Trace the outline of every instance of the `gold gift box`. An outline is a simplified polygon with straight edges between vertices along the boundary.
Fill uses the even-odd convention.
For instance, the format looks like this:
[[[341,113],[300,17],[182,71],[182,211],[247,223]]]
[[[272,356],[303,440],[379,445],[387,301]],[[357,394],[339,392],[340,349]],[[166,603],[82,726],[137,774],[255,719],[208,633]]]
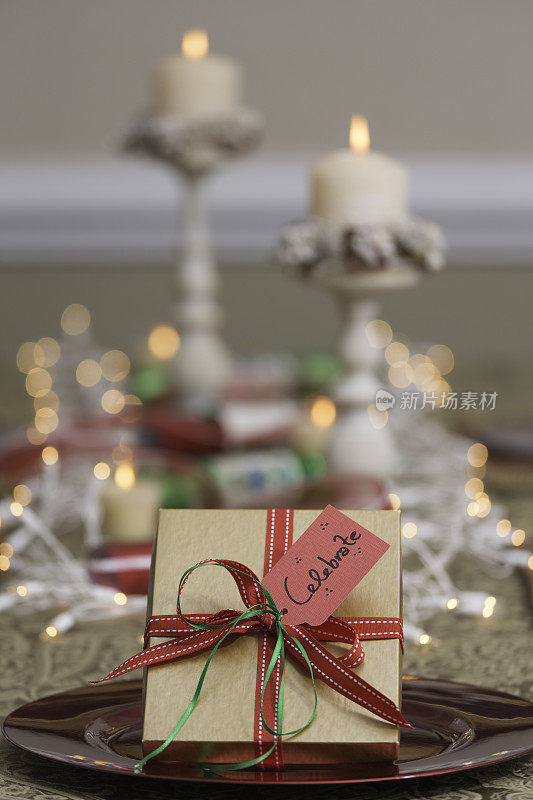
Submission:
[[[162,760],[192,764],[204,762],[217,763],[243,761],[255,757],[253,734],[258,643],[255,635],[239,635],[229,644],[219,649],[210,665],[199,702],[173,743],[158,758]],[[175,614],[178,583],[186,569],[207,558],[230,559],[250,567],[261,579],[263,575],[267,513],[263,510],[161,510],[153,556],[148,615]],[[398,756],[399,732],[393,724],[387,723],[317,680],[318,708],[314,722],[296,737],[283,739],[284,768],[292,766],[393,760]],[[333,614],[340,616],[401,617],[400,513],[396,511],[342,511],[346,515],[388,543],[391,547]],[[167,738],[192,698],[209,650],[181,660],[157,665],[145,669],[143,731],[143,752],[150,753]],[[182,613],[212,613],[225,609],[244,608],[232,577],[223,568],[210,565],[192,573],[182,595]],[[364,641],[365,659],[356,669],[358,675],[401,706],[401,647],[398,640]],[[313,708],[313,692],[309,674],[285,659],[284,730],[292,730],[304,724]],[[293,538],[294,542],[319,514],[319,510],[295,510]],[[325,644],[334,653],[341,654],[340,646]],[[164,639],[152,639],[149,644],[161,643]]]

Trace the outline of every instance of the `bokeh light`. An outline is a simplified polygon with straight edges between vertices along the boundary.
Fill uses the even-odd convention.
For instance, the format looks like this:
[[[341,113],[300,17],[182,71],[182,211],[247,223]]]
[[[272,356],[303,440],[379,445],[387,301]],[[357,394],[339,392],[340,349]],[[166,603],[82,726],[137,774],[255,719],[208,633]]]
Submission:
[[[48,371],[40,367],[34,367],[28,372],[25,383],[26,390],[30,396],[35,397],[46,395],[50,390],[52,385],[52,377]]]
[[[14,500],[22,506],[26,506],[31,502],[32,494],[30,488],[25,484],[17,484],[13,490],[13,494]]]
[[[484,444],[480,443],[474,443],[469,447],[467,455],[468,462],[475,467],[480,467],[484,465],[487,460],[488,456],[488,452],[487,448]]]
[[[109,465],[105,462],[98,462],[93,469],[94,476],[99,480],[106,480],[110,475],[111,470]]]
[[[110,350],[103,355],[100,360],[100,365],[102,373],[106,379],[112,382],[118,382],[124,380],[127,376],[130,370],[130,360],[125,353],[119,350]]]
[[[510,520],[506,519],[501,519],[496,525],[496,532],[499,537],[504,538],[510,533],[511,529],[511,524]]]
[[[114,601],[117,605],[122,606],[126,604],[127,602],[127,595],[122,592],[116,592],[114,596]]]
[[[53,367],[58,361],[61,354],[61,349],[59,343],[54,339],[50,337],[42,337],[36,344],[34,350],[34,360],[36,365],[40,367]]]
[[[108,414],[118,414],[123,410],[125,402],[124,399],[124,395],[119,391],[115,389],[109,389],[102,395],[101,402],[102,407]]]
[[[148,340],[148,346],[151,353],[157,358],[164,360],[172,358],[178,351],[180,344],[180,340],[179,335],[175,328],[169,325],[163,324],[154,328],[149,335]]]
[[[52,446],[48,446],[43,449],[41,454],[43,462],[47,465],[51,466],[58,462],[59,455],[58,450]]]
[[[83,359],[78,365],[76,369],[76,379],[83,387],[91,387],[96,385],[100,380],[102,376],[102,371],[100,365],[93,359]]]
[[[17,367],[21,373],[27,374],[32,368],[36,366],[34,355],[35,351],[35,343],[30,341],[22,344],[18,349],[16,359]]]
[[[426,389],[429,391],[436,389],[439,385],[441,376],[433,363],[428,360],[417,363],[415,367],[411,361],[410,365],[413,369],[413,381],[417,387]],[[430,385],[434,383],[434,386]]]
[[[512,532],[511,540],[512,544],[516,547],[520,547],[524,544],[526,536],[524,529],[518,529]]]
[[[478,506],[477,515],[479,518],[483,518],[487,516],[491,509],[491,503],[490,499],[484,491],[476,500],[477,506]]]
[[[415,537],[417,535],[418,529],[416,524],[411,522],[403,524],[402,532],[403,536],[408,539]]]
[[[48,435],[53,432],[57,428],[59,421],[57,413],[51,408],[44,407],[38,410],[35,415],[35,422],[34,420],[35,427],[40,433]]]
[[[406,365],[409,359],[409,351],[406,345],[401,342],[395,341],[388,345],[385,350],[385,359],[390,366],[397,367],[402,367]]]
[[[91,320],[90,313],[86,307],[77,303],[69,305],[63,312],[61,318],[61,327],[66,334],[73,335],[79,335],[86,331],[90,324]]]
[[[483,481],[478,478],[470,478],[465,485],[465,495],[470,499],[475,500],[482,494],[484,490],[484,486]]]
[[[313,401],[310,411],[310,417],[313,424],[320,428],[328,428],[334,423],[336,416],[336,408],[335,404],[331,398],[324,396],[318,397]]]
[[[414,373],[413,370],[409,364],[405,364],[404,366],[390,366],[388,372],[388,379],[393,386],[397,388],[406,388],[412,382]]]
[[[424,354],[419,353],[415,353],[409,357],[409,363],[414,371],[418,366],[432,364],[432,363],[428,356]]]
[[[496,604],[496,598],[493,596],[487,596],[484,603],[484,607],[482,611],[482,616],[485,618],[489,618],[494,612]]]
[[[428,356],[435,365],[441,374],[445,375],[452,371],[454,367],[454,358],[452,350],[445,345],[437,344],[429,348],[427,352]]]
[[[391,326],[387,322],[377,319],[370,322],[366,325],[366,335],[371,346],[378,348],[384,348],[391,343],[393,334]]]

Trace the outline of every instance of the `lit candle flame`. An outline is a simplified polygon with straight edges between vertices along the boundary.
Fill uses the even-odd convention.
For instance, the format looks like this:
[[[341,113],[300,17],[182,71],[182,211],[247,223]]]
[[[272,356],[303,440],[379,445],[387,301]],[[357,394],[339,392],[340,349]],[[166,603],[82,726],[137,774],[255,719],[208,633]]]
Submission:
[[[370,144],[368,121],[365,117],[357,115],[353,115],[351,119],[349,141],[351,149],[355,152],[360,153],[364,153],[369,150]]]
[[[207,55],[209,48],[209,42],[207,32],[201,29],[193,29],[186,32],[182,39],[182,53],[185,58],[192,60],[199,60],[203,58]]]
[[[114,478],[115,483],[120,489],[129,490],[135,485],[135,472],[133,466],[128,463],[121,463],[116,468]]]

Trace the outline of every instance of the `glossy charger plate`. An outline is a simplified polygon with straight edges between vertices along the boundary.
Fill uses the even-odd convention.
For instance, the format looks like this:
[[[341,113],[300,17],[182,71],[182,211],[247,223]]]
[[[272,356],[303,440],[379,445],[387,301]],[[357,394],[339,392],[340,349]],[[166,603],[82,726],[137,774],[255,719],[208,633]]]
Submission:
[[[401,731],[400,757],[397,763],[301,768],[277,772],[247,770],[212,776],[195,767],[149,763],[138,777],[188,781],[208,781],[212,783],[315,784],[368,782],[419,777],[463,770],[499,762],[533,751],[533,704],[514,696],[463,684],[404,676],[402,711],[414,729]],[[104,772],[134,775],[134,765],[141,757],[141,725],[142,703],[140,681],[123,681],[80,688],[41,699],[21,707],[6,718],[3,729],[8,740],[24,750],[56,761]]]

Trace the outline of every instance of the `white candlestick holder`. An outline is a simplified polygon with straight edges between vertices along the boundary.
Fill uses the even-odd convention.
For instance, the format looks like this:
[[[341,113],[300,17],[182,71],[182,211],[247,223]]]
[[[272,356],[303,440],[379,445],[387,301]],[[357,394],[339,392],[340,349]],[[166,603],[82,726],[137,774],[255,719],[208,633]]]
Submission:
[[[283,232],[279,247],[279,259],[310,284],[333,295],[339,307],[341,326],[338,351],[344,370],[343,377],[331,388],[338,414],[327,445],[328,464],[332,473],[342,475],[371,474],[386,478],[393,474],[398,462],[398,452],[393,433],[382,410],[376,407],[377,392],[386,388],[378,375],[381,359],[380,351],[370,345],[366,330],[368,323],[377,317],[379,312],[378,299],[383,292],[411,287],[417,283],[423,270],[435,270],[443,266],[443,239],[437,226],[418,220],[406,220],[396,226],[355,226],[332,234],[317,221],[312,220],[290,226]]]
[[[174,362],[174,380],[176,392],[185,406],[191,409],[202,409],[211,405],[231,372],[233,361],[231,354],[220,333],[223,315],[218,299],[220,281],[211,241],[205,194],[205,187],[212,172],[231,158],[253,150],[259,143],[263,127],[262,119],[256,112],[243,109],[232,118],[212,119],[196,122],[185,122],[173,117],[144,117],[134,123],[124,142],[125,149],[146,155],[169,164],[183,179],[185,190],[183,222],[184,231],[182,251],[176,265],[173,288],[175,297],[175,319],[180,337],[180,347]]]
[[[382,362],[382,351],[370,345],[366,330],[368,323],[377,318],[379,313],[379,298],[383,292],[414,286],[420,277],[414,270],[406,267],[388,271],[357,274],[334,272],[311,279],[313,285],[330,293],[338,304],[341,323],[341,331],[338,343],[338,353],[345,373],[332,388],[332,394],[337,410],[337,417],[329,438],[327,449],[329,467],[333,473],[346,475],[364,473],[387,477],[393,474],[398,462],[397,446],[390,428],[378,415],[374,414],[377,391],[387,387],[379,380],[378,372]]]

